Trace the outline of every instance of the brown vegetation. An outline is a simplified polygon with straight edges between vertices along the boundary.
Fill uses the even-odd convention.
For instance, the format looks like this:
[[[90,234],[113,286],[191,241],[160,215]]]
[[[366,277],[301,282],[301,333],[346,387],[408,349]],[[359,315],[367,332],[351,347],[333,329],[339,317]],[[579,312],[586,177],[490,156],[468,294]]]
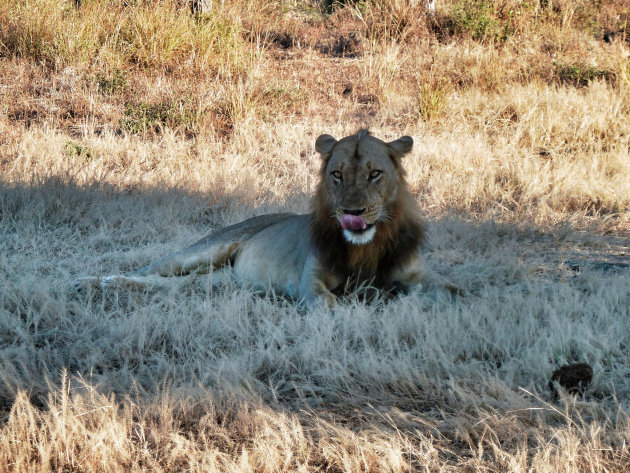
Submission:
[[[629,384],[630,90],[629,6],[624,0],[578,1],[444,0],[432,15],[418,2],[396,0],[353,2],[262,0],[215,2],[209,10],[193,15],[185,1],[100,0],[4,0],[0,8],[0,471],[566,471],[625,472],[630,468]],[[235,286],[229,275],[193,276],[144,291],[105,291],[78,297],[67,288],[74,277],[127,271],[190,243],[214,229],[266,211],[307,211],[317,178],[314,139],[323,132],[344,137],[366,126],[385,140],[411,134],[417,144],[404,163],[408,182],[429,223],[427,257],[434,268],[470,294],[454,302],[420,292],[367,304],[351,296],[333,312],[303,310],[289,301]],[[593,369],[592,381],[582,394],[551,393],[547,382],[560,365],[584,362]]]

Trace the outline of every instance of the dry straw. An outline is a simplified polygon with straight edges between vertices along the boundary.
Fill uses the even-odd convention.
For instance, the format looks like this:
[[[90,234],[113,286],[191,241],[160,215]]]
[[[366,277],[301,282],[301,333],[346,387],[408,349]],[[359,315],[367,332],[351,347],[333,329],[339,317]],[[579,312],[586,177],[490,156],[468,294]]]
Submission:
[[[354,3],[345,7],[325,2],[214,2],[211,10],[194,16],[183,2],[90,2],[10,0],[0,8],[0,471],[395,471],[625,472],[630,468],[629,380],[630,90],[628,79],[627,7],[624,2],[439,2],[433,15],[414,2]],[[384,140],[412,134],[416,146],[403,165],[430,227],[426,256],[433,268],[468,291],[467,296],[451,301],[421,290],[391,301],[364,302],[352,294],[333,311],[303,309],[291,301],[236,285],[229,272],[170,279],[142,291],[120,289],[78,296],[68,288],[75,277],[125,272],[193,242],[214,229],[262,212],[308,211],[319,163],[313,147],[319,133],[346,136],[364,125]],[[558,365],[587,361],[595,376],[585,395],[553,397],[547,382]]]

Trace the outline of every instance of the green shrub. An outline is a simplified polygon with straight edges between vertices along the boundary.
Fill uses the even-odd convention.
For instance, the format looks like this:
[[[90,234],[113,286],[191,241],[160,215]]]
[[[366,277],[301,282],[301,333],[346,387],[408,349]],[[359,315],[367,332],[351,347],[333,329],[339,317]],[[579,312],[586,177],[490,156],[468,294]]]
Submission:
[[[93,156],[92,152],[89,147],[83,145],[79,143],[72,141],[68,141],[65,145],[65,150],[68,155],[72,157],[81,157],[87,160],[92,160]]]
[[[127,81],[125,73],[117,69],[115,69],[111,75],[107,75],[100,73],[96,75],[96,80],[98,87],[99,92],[104,94],[109,95],[116,93],[116,92],[125,90],[127,86]]]
[[[475,40],[495,39],[500,36],[501,26],[496,17],[495,7],[492,1],[459,0],[446,23],[452,35],[469,35]]]
[[[121,128],[133,134],[144,135],[148,133],[160,133],[166,128],[168,128],[189,134],[197,132],[198,118],[203,115],[202,111],[195,111],[189,100],[183,100],[175,103],[162,103],[150,104],[145,102],[133,103],[128,103],[124,112],[125,118],[120,121]]]
[[[616,75],[614,71],[603,69],[599,69],[593,66],[577,63],[573,64],[561,66],[557,66],[556,74],[559,82],[566,85],[571,85],[577,87],[584,87],[594,80],[599,79],[614,82],[616,81]]]

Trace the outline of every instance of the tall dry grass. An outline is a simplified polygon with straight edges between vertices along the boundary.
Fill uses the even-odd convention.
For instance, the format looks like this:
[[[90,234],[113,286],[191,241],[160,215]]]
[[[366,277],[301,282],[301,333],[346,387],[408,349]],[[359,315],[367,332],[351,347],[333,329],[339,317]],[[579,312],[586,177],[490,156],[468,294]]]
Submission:
[[[85,0],[78,9],[72,0],[9,0],[0,7],[2,26],[0,38],[5,54],[32,58],[56,68],[62,68],[67,66],[96,64],[113,68],[136,64],[142,67],[173,70],[182,68],[194,71],[218,71],[229,75],[243,66],[247,59],[242,56],[241,13],[248,13],[247,2],[224,4],[220,10],[198,17],[189,15],[186,5],[171,1],[161,2],[140,1],[136,2]]]
[[[212,11],[193,17],[185,5],[172,2],[75,2],[11,0],[0,5],[0,471],[570,471],[623,472],[629,470],[629,371],[630,101],[626,32],[627,6],[622,2],[535,2],[442,2],[434,16],[405,2],[362,3],[333,7],[303,2],[215,2]],[[428,263],[470,293],[454,302],[420,290],[392,301],[364,302],[351,295],[333,311],[307,310],[277,296],[237,286],[228,272],[170,280],[143,291],[117,290],[79,296],[68,288],[74,277],[124,272],[189,244],[214,229],[265,212],[308,210],[319,162],[312,144],[321,132],[343,137],[366,125],[384,140],[412,134],[416,147],[403,164],[429,224]],[[555,367],[577,361],[590,363],[596,375],[584,394],[554,396],[547,385]]]

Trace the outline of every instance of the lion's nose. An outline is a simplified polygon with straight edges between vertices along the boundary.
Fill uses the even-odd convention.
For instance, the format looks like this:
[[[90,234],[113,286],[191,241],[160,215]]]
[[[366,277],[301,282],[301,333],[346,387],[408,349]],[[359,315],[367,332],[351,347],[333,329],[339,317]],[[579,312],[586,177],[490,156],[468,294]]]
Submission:
[[[342,209],[342,211],[346,214],[351,215],[358,216],[362,214],[366,211],[366,208],[361,208],[363,209]]]

